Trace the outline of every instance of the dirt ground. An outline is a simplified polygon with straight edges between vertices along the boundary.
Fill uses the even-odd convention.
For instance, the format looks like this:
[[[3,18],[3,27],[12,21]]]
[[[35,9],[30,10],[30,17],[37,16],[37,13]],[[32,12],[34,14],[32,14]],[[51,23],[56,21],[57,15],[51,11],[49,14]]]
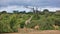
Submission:
[[[1,34],[60,34],[60,30],[46,30],[42,31],[34,31],[30,32],[20,33],[0,33]]]

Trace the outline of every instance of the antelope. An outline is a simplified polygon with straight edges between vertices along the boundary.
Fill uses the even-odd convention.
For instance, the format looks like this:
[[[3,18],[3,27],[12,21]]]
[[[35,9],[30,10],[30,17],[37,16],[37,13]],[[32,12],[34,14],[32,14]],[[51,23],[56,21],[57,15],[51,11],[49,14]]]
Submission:
[[[39,25],[37,25],[34,27],[37,31],[39,29]]]
[[[55,25],[52,26],[56,29],[55,30],[59,28],[59,26]]]

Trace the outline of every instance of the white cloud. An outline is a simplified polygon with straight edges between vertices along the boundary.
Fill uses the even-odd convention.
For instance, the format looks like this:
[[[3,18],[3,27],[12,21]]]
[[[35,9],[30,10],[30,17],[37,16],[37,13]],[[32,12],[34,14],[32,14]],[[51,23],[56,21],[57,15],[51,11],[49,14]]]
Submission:
[[[48,9],[50,11],[56,12],[54,11],[59,10],[60,10],[60,8],[51,8],[47,7],[49,8],[42,8],[42,12],[44,9]]]
[[[28,9],[22,6],[7,6],[9,7],[4,7],[0,9],[0,11],[2,11],[13,12],[13,10],[23,11],[27,11],[27,12],[31,10],[29,9]]]

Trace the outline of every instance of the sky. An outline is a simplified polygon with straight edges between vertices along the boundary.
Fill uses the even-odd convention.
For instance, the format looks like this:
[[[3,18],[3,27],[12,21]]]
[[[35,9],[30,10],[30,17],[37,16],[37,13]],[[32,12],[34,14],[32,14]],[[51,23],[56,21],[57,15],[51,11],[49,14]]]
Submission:
[[[59,10],[60,10],[60,0],[0,0],[0,11],[7,10],[5,11],[12,12],[14,10],[25,11],[23,10],[30,11],[30,9],[26,8],[25,7],[25,6],[38,7],[40,7],[37,9],[43,10],[44,9],[48,9],[52,11]]]

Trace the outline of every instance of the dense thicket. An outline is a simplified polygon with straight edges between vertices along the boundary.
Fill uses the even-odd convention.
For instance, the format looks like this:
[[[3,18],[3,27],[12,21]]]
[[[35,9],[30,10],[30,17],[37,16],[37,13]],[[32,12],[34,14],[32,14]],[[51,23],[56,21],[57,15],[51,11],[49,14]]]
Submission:
[[[44,10],[43,12],[39,12],[39,14],[35,13],[37,14],[34,14],[31,12],[25,13],[27,12],[22,13],[24,12],[20,13],[22,12],[17,13],[19,12],[15,13],[17,12],[11,13],[6,13],[5,11],[0,13],[0,32],[17,32],[18,30],[16,29],[20,28],[23,28],[25,25],[25,21],[31,17],[33,15],[32,20],[31,18],[31,23],[26,26],[28,28],[33,28],[37,25],[39,25],[39,30],[54,30],[55,29],[53,25],[55,25],[59,27],[58,30],[60,29],[60,16],[59,12],[49,12],[48,10]],[[45,11],[46,12],[44,12],[44,11]]]

